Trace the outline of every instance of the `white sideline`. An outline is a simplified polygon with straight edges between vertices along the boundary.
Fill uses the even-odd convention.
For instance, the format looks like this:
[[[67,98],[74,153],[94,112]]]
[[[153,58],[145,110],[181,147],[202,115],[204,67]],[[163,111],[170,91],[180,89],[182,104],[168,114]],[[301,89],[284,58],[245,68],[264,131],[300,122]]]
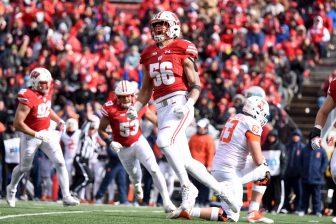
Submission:
[[[30,213],[14,215],[9,215],[3,216],[1,217],[0,215],[0,220],[12,218],[22,217],[35,216],[45,215],[62,214],[73,214],[80,213],[91,212],[89,211],[67,211],[65,212],[52,212],[36,213]]]

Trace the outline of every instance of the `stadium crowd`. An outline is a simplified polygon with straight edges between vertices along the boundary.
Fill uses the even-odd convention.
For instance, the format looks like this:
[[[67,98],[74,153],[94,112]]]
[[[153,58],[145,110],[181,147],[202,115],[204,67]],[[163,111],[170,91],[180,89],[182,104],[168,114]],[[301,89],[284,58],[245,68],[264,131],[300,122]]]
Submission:
[[[112,91],[116,82],[125,79],[134,81],[141,85],[142,72],[139,64],[140,54],[144,47],[152,43],[149,21],[154,13],[163,10],[173,10],[180,19],[183,37],[196,44],[199,54],[198,66],[202,84],[202,93],[196,105],[196,121],[204,117],[210,121],[206,126],[219,130],[230,116],[241,111],[244,100],[244,90],[252,86],[259,86],[264,89],[271,109],[271,118],[265,134],[265,150],[280,150],[274,142],[282,141],[287,144],[284,150],[286,159],[281,164],[281,172],[273,175],[279,177],[279,181],[288,179],[287,190],[296,185],[295,179],[300,176],[302,172],[289,172],[290,169],[298,171],[294,150],[304,150],[304,145],[300,130],[291,127],[292,136],[284,134],[283,129],[290,125],[285,111],[295,94],[301,98],[303,82],[313,68],[329,55],[330,42],[336,25],[336,2],[331,0],[306,1],[274,0],[224,1],[210,0],[188,1],[144,0],[141,4],[139,10],[121,10],[114,4],[104,1],[48,1],[26,0],[12,3],[3,0],[0,4],[0,133],[3,140],[17,138],[12,122],[17,103],[16,99],[19,89],[28,86],[29,72],[37,66],[49,68],[54,80],[54,110],[65,120],[72,118],[78,119],[79,127],[94,115],[98,115],[103,102],[113,95]],[[50,196],[50,178],[54,176],[43,153],[37,153],[32,173],[36,198],[45,199],[46,194]],[[290,194],[286,194],[283,212],[293,210],[303,212],[308,203],[301,200],[302,189],[311,185],[324,185],[323,177],[316,181],[304,176],[302,188],[294,189],[297,198],[293,205]],[[98,170],[95,176],[101,176],[100,181],[95,183],[94,192],[98,191],[100,182],[108,185],[115,176],[119,191],[119,202],[128,204],[125,180],[126,172],[118,165],[118,173],[104,182],[102,174],[105,165],[100,174]],[[14,168],[15,161],[9,164],[5,159],[5,145],[1,143],[2,197],[10,177],[8,171]],[[280,212],[280,199],[276,198],[278,185],[265,195],[265,202],[270,198],[278,201],[278,207],[274,205],[266,205],[269,211]],[[97,154],[95,162],[99,161],[103,164],[113,161],[118,162],[114,155],[108,154],[103,148]],[[154,147],[155,129],[143,130]],[[151,187],[149,175],[144,174],[145,193],[149,194]],[[98,196],[81,197],[85,199],[101,199],[104,192],[99,191]],[[107,165],[106,172],[110,175],[115,166]],[[318,173],[322,176],[326,167],[322,164]],[[48,185],[47,193],[39,188]],[[321,210],[314,207],[314,213],[320,214]],[[108,200],[114,201],[113,194]],[[145,194],[148,203],[150,196]],[[199,203],[205,204],[206,198]],[[310,164],[303,164],[304,168]]]

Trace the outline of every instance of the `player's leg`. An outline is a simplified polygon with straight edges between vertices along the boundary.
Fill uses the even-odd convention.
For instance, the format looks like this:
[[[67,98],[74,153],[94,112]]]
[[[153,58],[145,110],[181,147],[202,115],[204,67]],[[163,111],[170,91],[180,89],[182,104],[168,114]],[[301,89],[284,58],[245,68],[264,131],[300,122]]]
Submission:
[[[229,219],[226,214],[222,209],[222,208],[215,207],[211,207],[201,208],[195,207],[189,210],[183,210],[179,208],[173,212],[168,215],[167,218],[173,219],[184,218],[182,219],[200,218],[205,220],[214,221],[220,221],[225,222],[229,220]]]
[[[182,155],[181,150],[182,145],[173,144],[173,140],[178,133],[181,132],[181,127],[187,121],[184,119],[177,119],[173,112],[174,107],[175,103],[164,107],[160,107],[156,105],[158,113],[158,130],[157,144],[164,154],[168,162],[171,166],[175,172],[180,182],[182,195],[182,200],[181,207],[185,209],[189,209],[193,207],[196,198],[198,194],[198,191],[192,183],[190,182],[185,165],[185,161]],[[185,101],[185,96],[178,96],[177,98],[183,97]],[[191,113],[188,117],[194,116]]]
[[[176,209],[176,208],[172,202],[171,202],[164,177],[160,170],[160,169],[157,163],[153,152],[151,148],[146,139],[142,136],[141,136],[135,146],[134,145],[136,152],[136,156],[148,171],[151,175],[153,179],[154,185],[159,191],[161,196],[163,200],[164,208],[166,212],[170,212]]]
[[[335,148],[331,158],[330,163],[330,167],[332,178],[335,184],[336,182],[336,152],[335,154],[336,149]]]
[[[60,187],[62,192],[63,198],[63,205],[67,206],[71,206],[78,205],[79,201],[74,198],[70,195],[69,184],[69,178],[67,170],[65,165],[65,161],[63,156],[61,147],[58,141],[52,141],[49,143],[43,142],[41,146],[41,150],[44,152],[53,163],[56,169],[58,175]]]
[[[12,176],[10,184],[6,187],[7,192],[6,199],[10,207],[15,207],[15,197],[17,189],[17,186],[24,174],[30,170],[32,166],[32,164],[37,147],[41,144],[42,141],[22,133],[20,133],[20,162],[14,169],[12,173]]]
[[[231,169],[225,172],[223,171],[212,171],[212,174],[216,180],[222,183],[226,183],[228,194],[230,194],[234,201],[235,207],[236,205],[236,209],[234,212],[231,208],[226,202],[222,203],[221,206],[228,219],[230,219],[233,221],[237,222],[239,219],[240,211],[241,207],[243,204],[242,200],[243,198],[243,185],[239,176],[236,172],[235,170]]]
[[[266,190],[266,186],[262,186],[260,185],[254,184],[252,191],[252,195],[251,200],[248,211],[248,215],[247,220],[251,223],[257,222],[268,223],[273,223],[275,222],[271,219],[264,217],[262,213],[259,210],[261,201],[264,194]],[[246,162],[245,168],[240,172],[240,176],[243,183],[244,184],[245,184],[252,181],[256,181],[261,179],[265,177],[265,172],[269,171],[268,170],[267,167],[261,166],[256,166],[252,159],[248,158]]]
[[[126,148],[125,148],[119,151],[118,154],[120,160],[122,164],[129,176],[134,186],[134,188],[135,196],[138,201],[142,201],[143,197],[143,192],[141,184],[142,177],[142,173],[140,163],[135,154],[134,146]]]

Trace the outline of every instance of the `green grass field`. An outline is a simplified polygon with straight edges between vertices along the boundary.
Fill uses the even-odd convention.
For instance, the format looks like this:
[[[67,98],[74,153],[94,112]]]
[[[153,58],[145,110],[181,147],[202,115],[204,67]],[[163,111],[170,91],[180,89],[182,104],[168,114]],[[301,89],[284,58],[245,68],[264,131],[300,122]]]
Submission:
[[[209,222],[198,219],[196,220],[167,220],[164,213],[160,208],[142,207],[129,207],[105,205],[81,205],[77,207],[63,207],[62,204],[45,202],[26,202],[18,201],[16,208],[9,208],[4,200],[0,200],[0,224],[6,223],[45,224],[55,223],[78,224],[91,223],[89,224],[116,223],[120,224],[127,223],[138,223],[142,224],[163,223],[216,223],[214,222]],[[274,219],[275,223],[293,223],[297,224],[302,223],[331,223],[331,217],[324,217],[320,218],[313,216],[308,216],[300,217],[293,215],[276,215],[266,214],[267,217]],[[246,213],[242,213],[240,223],[246,223],[245,218]]]

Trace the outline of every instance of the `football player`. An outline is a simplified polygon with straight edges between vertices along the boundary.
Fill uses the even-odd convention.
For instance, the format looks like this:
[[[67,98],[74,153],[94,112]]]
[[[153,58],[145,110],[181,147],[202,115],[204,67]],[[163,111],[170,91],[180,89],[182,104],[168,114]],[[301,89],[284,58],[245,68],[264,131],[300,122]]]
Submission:
[[[204,219],[215,221],[232,221],[237,222],[239,219],[239,212],[242,205],[243,191],[243,184],[253,181],[257,181],[259,185],[267,185],[270,179],[269,169],[262,154],[260,141],[262,128],[267,122],[267,117],[269,114],[269,107],[267,101],[261,97],[255,96],[251,96],[244,102],[243,113],[235,115],[229,119],[222,130],[213,163],[213,168],[212,173],[217,180],[221,182],[226,182],[230,184],[231,188],[231,193],[237,201],[235,204],[239,205],[238,211],[234,213],[224,202],[221,208],[193,208],[189,210],[184,210],[178,209],[169,215],[169,218],[183,218],[198,217]],[[273,223],[273,220],[267,220],[267,223]],[[254,220],[248,220],[250,223]],[[254,222],[260,222],[259,220]]]
[[[269,169],[262,154],[260,141],[261,137],[262,128],[267,122],[267,118],[269,115],[269,107],[267,101],[261,97],[256,96],[247,97],[243,107],[243,113],[235,115],[228,120],[223,129],[221,134],[220,139],[213,162],[213,169],[212,173],[218,181],[222,181],[229,182],[232,187],[232,193],[238,201],[237,204],[242,205],[243,188],[243,184],[253,181],[259,181],[259,185],[267,185],[270,178]],[[239,212],[232,212],[224,203],[223,207],[225,212],[230,219],[237,222],[239,218]],[[252,160],[248,159],[251,154]]]
[[[7,187],[7,191],[6,200],[10,207],[15,207],[15,196],[18,184],[23,175],[31,169],[34,156],[39,147],[49,158],[54,164],[58,173],[58,175],[63,196],[63,205],[68,206],[78,205],[79,201],[71,196],[69,190],[69,178],[61,148],[59,142],[59,133],[50,129],[50,120],[55,121],[58,125],[58,129],[62,130],[64,126],[64,121],[55,113],[51,107],[52,89],[51,90],[52,81],[52,77],[49,71],[44,68],[36,68],[30,72],[30,76],[31,88],[25,89],[21,89],[18,94],[18,98],[19,104],[17,108],[14,120],[14,125],[16,130],[20,131],[20,164],[14,168],[12,176],[11,182]]]
[[[143,106],[147,104],[152,95],[158,116],[158,134],[156,142],[158,146],[164,153],[169,163],[174,170],[180,182],[182,193],[182,200],[181,207],[184,209],[189,209],[194,205],[198,192],[197,188],[191,183],[188,177],[187,171],[201,182],[213,190],[235,210],[236,206],[230,202],[234,201],[225,193],[225,187],[216,181],[209,173],[202,163],[192,158],[189,150],[188,141],[185,131],[192,121],[194,116],[194,105],[200,94],[201,87],[196,62],[198,55],[197,49],[194,44],[186,40],[179,38],[181,31],[180,22],[177,16],[173,13],[169,11],[161,11],[153,16],[150,23],[152,37],[156,44],[147,47],[142,51],[140,62],[143,66],[144,74],[142,81],[142,86],[135,104],[128,109],[127,114],[130,119],[135,119]]]
[[[162,197],[164,208],[167,213],[174,211],[176,209],[175,205],[171,202],[164,177],[160,170],[153,152],[149,144],[142,134],[140,128],[140,120],[147,108],[143,108],[135,119],[129,119],[126,115],[127,110],[133,103],[135,99],[135,94],[138,90],[137,87],[128,81],[123,80],[116,84],[115,93],[117,97],[116,103],[109,101],[104,104],[102,110],[102,116],[99,127],[99,132],[101,136],[110,146],[117,153],[120,160],[134,185],[135,191],[135,196],[139,202],[143,199],[143,192],[141,184],[142,174],[139,160],[151,175],[155,186],[159,191]],[[109,124],[112,129],[113,140],[112,141],[106,129]]]
[[[70,183],[71,181],[72,174],[74,170],[72,169],[74,168],[73,163],[78,148],[81,131],[78,127],[78,123],[76,119],[72,118],[69,118],[66,122],[66,127],[65,131],[61,136],[61,145],[63,149],[64,156],[67,170],[69,174]]]

